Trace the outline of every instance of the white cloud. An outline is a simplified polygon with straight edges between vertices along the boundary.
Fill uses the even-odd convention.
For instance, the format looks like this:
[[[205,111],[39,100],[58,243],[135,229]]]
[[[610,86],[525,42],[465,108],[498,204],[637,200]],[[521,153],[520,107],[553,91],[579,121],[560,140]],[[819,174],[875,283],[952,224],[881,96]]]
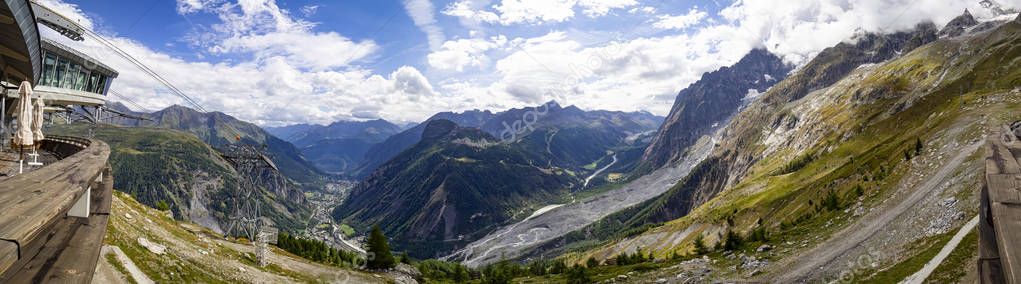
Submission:
[[[444,42],[440,50],[430,53],[427,57],[429,65],[440,70],[463,72],[466,67],[481,67],[489,65],[490,59],[485,52],[502,47],[507,43],[507,38],[501,35],[487,39],[461,39]]]
[[[183,14],[188,14],[200,11],[216,5],[222,4],[223,0],[177,0],[177,9],[178,13]]]
[[[435,19],[433,4],[428,0],[405,0],[403,3],[405,9],[407,13],[412,19],[416,26],[426,33],[429,45],[432,50],[438,50],[445,40],[442,30],[438,25]]]
[[[608,14],[610,10],[628,8],[636,5],[639,3],[634,0],[579,0],[578,4],[582,9],[585,15],[593,18],[603,16]]]
[[[255,60],[264,60],[275,57],[282,57],[294,66],[307,69],[320,70],[347,66],[354,62],[361,60],[378,51],[378,45],[370,40],[356,42],[335,32],[316,32],[312,30],[315,24],[292,16],[289,12],[279,7],[274,0],[247,0],[231,3],[213,0],[192,4],[197,0],[179,0],[179,12],[185,13],[207,12],[216,15],[222,22],[213,25],[207,30],[196,31],[188,37],[190,44],[215,54],[246,53],[253,55]],[[181,6],[188,8],[182,12]]]
[[[923,21],[932,21],[939,27],[945,24],[968,8],[977,16],[987,15],[989,11],[980,6],[979,1],[957,0],[934,0],[858,1],[830,0],[752,1],[740,0],[721,11],[720,15],[728,22],[726,26],[739,37],[768,48],[775,53],[782,54],[789,62],[802,63],[814,56],[820,50],[851,38],[856,31],[875,32],[890,32],[908,30]]]
[[[219,51],[251,55],[251,59],[234,62],[212,62],[190,61],[154,50],[134,40],[109,34],[105,37],[171,82],[209,111],[222,111],[240,119],[264,125],[281,125],[299,123],[316,123],[325,124],[339,120],[366,119],[381,117],[395,121],[420,121],[439,111],[448,110],[459,103],[459,98],[443,96],[437,92],[425,76],[414,67],[403,66],[386,76],[377,75],[372,71],[351,64],[343,68],[313,68],[339,65],[351,61],[334,59],[359,48],[366,51],[350,56],[354,58],[364,57],[375,49],[352,42],[335,33],[313,33],[303,28],[302,20],[274,17],[290,17],[283,11],[273,11],[274,3],[259,3],[255,7],[242,4],[223,4],[228,6],[212,7],[222,19],[235,20],[244,18],[255,19],[260,23],[225,22],[221,31],[232,31],[217,44]],[[80,42],[72,41],[45,27],[40,27],[41,36],[59,41],[100,60],[120,72],[120,76],[112,81],[112,90],[136,102],[149,112],[175,104],[195,108],[104,46],[90,38]],[[90,19],[74,5],[65,5],[71,17]],[[226,15],[219,9],[230,9],[232,14]],[[311,62],[317,58],[327,63]],[[117,97],[111,96],[109,100],[118,101]]]
[[[671,30],[682,30],[697,24],[707,16],[707,12],[700,11],[696,8],[691,8],[687,14],[679,15],[675,16],[671,15],[660,15],[657,21],[653,23],[653,26],[659,29]]]
[[[287,59],[287,61],[298,66],[318,70],[344,66],[376,52],[378,47],[375,43],[370,41],[354,42],[334,32],[320,33],[301,33],[274,32],[263,34],[258,34],[228,38],[211,50],[219,53],[242,52],[252,53],[259,60],[281,56]]]
[[[502,0],[497,4],[487,7],[481,3],[490,2],[485,0],[459,0],[448,5],[443,11],[444,15],[459,17],[463,22],[499,24],[503,25],[526,24],[538,25],[543,24],[564,22],[571,19],[575,16],[575,9],[580,8],[583,14],[591,18],[595,18],[607,15],[611,10],[628,8],[637,5],[637,1],[633,0]]]
[[[86,14],[76,5],[62,2],[58,0],[38,0],[39,3],[49,8],[55,12],[75,22],[84,27],[91,29],[95,28],[91,18],[82,16]]]
[[[580,38],[587,36],[558,31],[534,38],[517,38],[509,40],[505,56],[495,57],[492,51],[482,53],[495,62],[488,78],[465,80],[454,79],[441,82],[440,89],[455,96],[470,97],[491,96],[494,104],[516,106],[533,104],[552,99],[590,109],[645,110],[662,115],[667,113],[678,91],[698,79],[702,74],[734,63],[752,48],[764,46],[795,64],[804,63],[821,50],[848,39],[859,29],[875,32],[888,32],[905,30],[924,20],[931,20],[940,26],[969,8],[979,17],[978,4],[960,0],[941,4],[936,0],[861,1],[851,3],[840,0],[797,0],[788,2],[739,1],[722,10],[720,21],[701,24],[708,16],[706,12],[693,9],[682,15],[658,17],[653,27],[672,30],[685,29],[686,33],[650,36],[641,35],[607,44],[586,45]],[[472,66],[464,59],[459,66]]]
[[[310,17],[316,14],[320,6],[318,5],[306,5],[301,8],[301,10],[302,14],[306,17]]]

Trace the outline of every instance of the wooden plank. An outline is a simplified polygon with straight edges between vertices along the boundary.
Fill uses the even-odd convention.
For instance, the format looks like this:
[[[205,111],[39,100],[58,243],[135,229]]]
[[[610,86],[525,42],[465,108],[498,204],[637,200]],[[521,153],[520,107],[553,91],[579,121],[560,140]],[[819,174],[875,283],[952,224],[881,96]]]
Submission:
[[[1021,167],[1011,153],[1009,149],[1002,140],[998,134],[987,136],[986,151],[987,155],[986,162],[986,174],[1016,174],[1021,173]]]
[[[0,277],[0,283],[90,283],[100,256],[100,252],[109,219],[109,205],[112,198],[112,186],[103,186],[97,182],[93,184],[92,207],[100,210],[92,212],[88,219],[69,217],[56,218],[54,224],[45,226],[45,234],[22,247],[23,258]],[[101,212],[103,206],[108,213]]]
[[[21,279],[40,279],[45,283],[87,283],[91,282],[99,258],[109,216],[104,214],[99,214],[91,216],[87,225],[83,225],[77,228],[72,237],[66,244],[54,244],[63,247],[48,269],[39,272],[31,277],[25,277]]]
[[[0,183],[0,208],[4,208],[4,213],[0,218],[0,239],[14,241],[20,244],[27,243],[39,235],[43,225],[66,212],[105,166],[109,155],[109,147],[104,143],[95,141],[89,147],[69,157],[32,172],[12,177]]]
[[[991,203],[1008,203],[1021,204],[1021,174],[988,174],[986,177],[986,181],[989,191],[989,198]]]
[[[991,207],[996,233],[997,243],[1000,253],[1000,260],[1003,270],[1003,274],[1007,283],[1021,283],[1021,204],[1009,204],[992,202]]]
[[[7,241],[0,241],[0,271],[4,271],[11,266],[17,261],[18,257],[18,247],[15,243]]]
[[[84,221],[74,217],[65,217],[60,219],[53,228],[60,228],[62,229],[46,231],[46,233],[35,239],[28,245],[22,244],[21,259],[13,266],[3,274],[0,283],[12,283],[19,281],[18,283],[42,283],[42,279],[32,277],[50,266],[55,259],[53,257],[58,255],[77,229]]]

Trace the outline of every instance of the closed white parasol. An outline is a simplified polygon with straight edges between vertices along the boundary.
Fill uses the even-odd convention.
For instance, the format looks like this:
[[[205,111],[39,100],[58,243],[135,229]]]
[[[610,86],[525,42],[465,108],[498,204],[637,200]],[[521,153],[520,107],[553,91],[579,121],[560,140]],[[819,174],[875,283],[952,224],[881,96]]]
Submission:
[[[36,142],[33,144],[37,146],[41,145],[41,141],[45,138],[42,131],[44,111],[45,105],[43,97],[41,95],[35,99],[35,105],[34,105],[32,122],[31,124],[34,142]]]
[[[19,101],[16,109],[17,119],[17,130],[14,134],[14,145],[18,145],[23,147],[33,145],[34,141],[33,137],[33,133],[31,129],[31,125],[33,113],[32,111],[33,107],[31,101],[32,88],[30,83],[24,80],[19,87]]]

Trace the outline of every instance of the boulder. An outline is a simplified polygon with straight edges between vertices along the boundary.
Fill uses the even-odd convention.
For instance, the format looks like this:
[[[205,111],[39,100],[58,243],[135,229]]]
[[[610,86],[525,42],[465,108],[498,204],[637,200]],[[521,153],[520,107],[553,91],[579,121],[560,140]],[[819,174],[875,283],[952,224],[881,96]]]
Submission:
[[[166,251],[166,246],[161,245],[154,242],[150,242],[150,241],[143,237],[138,237],[137,241],[140,245],[144,247],[152,253],[159,255],[163,255]]]

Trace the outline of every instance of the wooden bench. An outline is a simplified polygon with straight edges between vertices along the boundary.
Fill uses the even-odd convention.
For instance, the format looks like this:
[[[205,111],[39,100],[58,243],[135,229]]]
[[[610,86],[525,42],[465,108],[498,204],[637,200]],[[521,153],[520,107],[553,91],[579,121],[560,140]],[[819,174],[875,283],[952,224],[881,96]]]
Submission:
[[[109,216],[113,185],[112,174],[107,162],[110,152],[109,146],[101,141],[72,137],[52,136],[43,141],[41,148],[56,155],[60,160],[37,170],[8,178],[0,182],[0,268],[0,283],[31,283],[48,282],[87,283],[91,281]]]

